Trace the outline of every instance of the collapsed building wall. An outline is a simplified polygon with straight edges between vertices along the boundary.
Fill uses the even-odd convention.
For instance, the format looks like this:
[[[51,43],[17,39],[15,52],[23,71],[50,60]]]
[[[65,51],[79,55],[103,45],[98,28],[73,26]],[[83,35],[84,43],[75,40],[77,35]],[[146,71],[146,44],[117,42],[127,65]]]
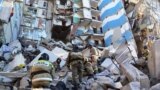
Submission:
[[[19,1],[9,0],[11,1],[3,0],[2,0],[0,4],[1,4],[1,8],[0,6],[1,10],[0,15],[1,25],[2,29],[1,27],[1,39],[0,41],[4,43],[8,43],[17,39],[19,32],[20,28],[20,24],[22,15],[22,12],[23,2]]]
[[[65,41],[66,39],[67,41],[67,36],[69,35],[71,27],[72,21],[72,15],[71,17],[72,13],[72,2],[69,0],[55,0],[53,6],[54,6],[53,13],[53,26],[51,31],[52,35],[52,38],[59,40]]]
[[[114,1],[110,0],[101,0],[99,3],[99,9],[101,10],[100,17],[103,22],[102,25],[102,30],[105,35],[104,39],[105,41],[105,46],[108,47],[118,48],[120,44],[125,43],[125,42],[132,43],[131,46],[132,44],[135,48],[136,50],[136,47],[134,39],[132,32],[132,28],[130,26],[128,19],[126,15],[126,10],[125,12],[124,6],[122,0],[118,0]]]
[[[48,26],[51,25],[51,22],[50,22],[52,18],[50,17],[52,17],[51,12],[52,14],[52,5],[50,4],[51,2],[47,0],[28,0],[27,2],[27,0],[23,2],[24,4],[22,11],[23,9],[23,17],[21,21],[21,28],[20,35],[18,36],[23,37],[28,39],[37,40],[41,40],[43,38],[49,38],[51,36],[48,33],[51,29],[52,26]],[[47,37],[47,33],[49,36]]]

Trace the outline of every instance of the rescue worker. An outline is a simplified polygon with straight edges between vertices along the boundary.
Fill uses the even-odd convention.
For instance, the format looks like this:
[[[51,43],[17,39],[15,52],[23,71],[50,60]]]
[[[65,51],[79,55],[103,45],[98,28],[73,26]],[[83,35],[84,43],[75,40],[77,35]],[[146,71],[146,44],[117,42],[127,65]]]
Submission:
[[[97,62],[100,56],[99,52],[97,48],[93,47],[93,45],[89,44],[88,47],[89,50],[90,48],[90,55],[91,61],[94,71],[94,73],[97,73],[98,71]]]
[[[143,52],[143,56],[145,60],[148,60],[149,51],[147,47],[148,46],[144,46]]]
[[[83,58],[84,60],[82,53],[78,52],[70,52],[67,60],[67,64],[68,68],[72,71],[72,76],[73,82],[75,89],[78,89],[81,82],[82,82],[83,72],[84,67],[83,64]]]
[[[61,70],[60,64],[61,62],[61,58],[59,58],[55,61],[57,62],[54,62],[55,70],[56,72]]]
[[[54,67],[50,61],[49,60],[49,55],[45,53],[43,53],[39,59],[37,63],[32,66],[30,72],[32,87],[35,88],[41,88],[39,87],[44,88],[48,88],[53,79],[55,71]]]
[[[84,74],[82,74],[90,77],[93,77],[94,73],[93,66],[92,68],[92,63],[88,61],[90,61],[89,58],[84,57]]]

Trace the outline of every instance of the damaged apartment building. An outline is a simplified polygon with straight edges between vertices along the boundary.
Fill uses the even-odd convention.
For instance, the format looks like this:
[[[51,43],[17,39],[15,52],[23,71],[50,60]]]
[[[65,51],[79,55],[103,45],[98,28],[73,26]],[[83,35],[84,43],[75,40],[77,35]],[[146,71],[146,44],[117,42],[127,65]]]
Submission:
[[[159,46],[160,42],[160,33],[159,29],[160,21],[160,0],[0,0],[0,43],[4,44],[0,48],[0,90],[73,90],[160,90],[160,72],[159,68],[160,50]],[[48,71],[41,70],[43,65],[47,65]],[[47,83],[43,87],[42,83]],[[39,75],[43,77],[35,77]],[[59,87],[57,83],[61,83]],[[40,68],[40,71],[36,70]]]
[[[13,41],[16,40],[20,31],[20,24],[22,16],[23,1],[21,0],[1,0],[0,3],[0,27],[1,25],[0,30],[0,42],[4,43],[8,43]]]
[[[97,44],[103,46],[103,36],[101,28],[100,28],[102,23],[99,18],[99,14],[100,12],[98,9],[98,0],[62,0],[55,0],[54,5],[53,25],[52,32],[52,37],[55,38],[59,39],[58,38],[62,40],[68,38],[68,39],[72,37],[74,35],[79,37],[83,40],[87,40]],[[98,40],[97,38],[98,36]]]
[[[52,28],[48,28],[51,27],[52,13],[51,14],[52,9],[51,11],[52,7],[51,9],[52,3],[50,1],[46,0],[25,0],[23,7],[23,16],[21,20],[21,26],[20,37],[22,37],[33,40],[38,40],[38,41],[44,38],[47,38],[47,35],[49,31]]]

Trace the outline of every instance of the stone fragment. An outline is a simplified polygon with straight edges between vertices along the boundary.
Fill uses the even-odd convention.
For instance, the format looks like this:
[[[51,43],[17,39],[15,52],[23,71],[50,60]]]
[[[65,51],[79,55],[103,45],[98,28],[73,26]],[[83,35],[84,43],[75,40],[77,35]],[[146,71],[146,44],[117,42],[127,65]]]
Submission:
[[[120,90],[141,90],[140,87],[140,82],[131,82],[127,85],[125,86]]]
[[[150,81],[147,75],[146,75],[142,72],[132,65],[128,63],[125,63],[120,65],[120,69],[122,70],[123,74],[125,74],[129,81],[132,82],[136,81],[140,82],[140,86],[143,88],[147,89],[148,90],[150,86]]]
[[[150,88],[149,90],[160,90],[160,83],[159,83],[155,85]]]

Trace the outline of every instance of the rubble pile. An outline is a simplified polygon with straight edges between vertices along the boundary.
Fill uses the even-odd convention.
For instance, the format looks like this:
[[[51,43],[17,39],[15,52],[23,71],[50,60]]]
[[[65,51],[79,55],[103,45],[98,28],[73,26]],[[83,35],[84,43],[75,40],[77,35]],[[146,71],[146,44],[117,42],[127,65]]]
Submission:
[[[57,59],[58,57],[62,60],[60,64],[60,66],[58,70],[56,70],[55,77],[52,82],[53,87],[54,86],[61,81],[65,83],[66,87],[66,89],[61,89],[63,90],[67,90],[67,88],[72,90],[74,88],[74,84],[72,81],[72,74],[71,70],[67,67],[67,61],[68,55],[70,51],[73,51],[73,47],[69,47],[64,43],[60,41],[56,43],[53,39],[51,40],[43,40],[39,43],[30,40],[24,39],[19,41],[19,40],[10,43],[1,48],[2,55],[1,56],[1,69],[0,76],[2,85],[0,85],[5,89],[9,88],[22,89],[30,89],[32,84],[31,83],[30,72],[29,72],[32,66],[37,62],[39,58],[43,53],[47,53],[49,56],[49,61],[53,63],[53,66],[54,64],[56,69],[57,68],[55,64]],[[146,90],[150,88],[150,81],[147,75],[144,74],[131,64],[127,62],[122,64],[118,64],[114,59],[112,56],[111,52],[108,51],[110,50],[104,49],[105,50],[100,50],[96,48],[100,54],[99,55],[100,57],[97,65],[98,69],[98,71],[92,76],[84,75],[81,83],[80,84],[79,90],[84,90],[88,89],[95,90],[126,90],[139,90],[143,89]],[[90,51],[88,48],[84,48],[83,51],[82,51],[85,57],[90,58]],[[6,83],[6,85],[4,84],[2,83]],[[3,87],[4,85],[7,87]]]
[[[25,2],[17,0],[15,6],[23,6],[23,19],[21,25],[20,34],[18,39],[15,39],[16,35],[11,41],[11,36],[7,34],[10,39],[2,40],[0,42],[11,42],[9,43],[0,43],[0,90],[66,90],[160,90],[160,83],[159,56],[160,50],[159,46],[160,42],[159,37],[159,21],[160,13],[159,15],[160,2],[157,0],[114,0],[116,1],[109,0],[55,0],[54,2],[51,0],[25,0]],[[0,17],[5,23],[14,22],[8,19],[8,14],[4,19],[0,13]],[[9,1],[5,1],[4,6],[8,3],[13,4],[13,0]],[[14,5],[8,7],[10,12]],[[5,13],[4,7],[1,9]]]

